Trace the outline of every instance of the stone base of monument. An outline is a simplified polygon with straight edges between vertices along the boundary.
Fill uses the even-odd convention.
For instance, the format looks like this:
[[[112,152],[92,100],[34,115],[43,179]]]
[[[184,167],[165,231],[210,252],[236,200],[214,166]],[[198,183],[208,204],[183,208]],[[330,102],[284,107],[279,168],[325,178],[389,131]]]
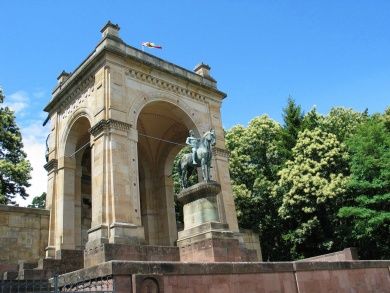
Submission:
[[[229,261],[233,262],[244,261],[257,261],[256,252],[244,248],[227,225],[220,222],[218,211],[216,195],[222,190],[220,184],[214,181],[209,182],[201,182],[183,190],[178,196],[178,200],[183,203],[184,225],[184,230],[178,233],[177,245],[180,251],[180,261],[211,262],[222,262]]]
[[[98,246],[84,250],[84,266],[85,268],[97,265],[101,263],[114,260],[133,261],[180,261],[179,248],[172,246],[164,246],[142,245],[117,244],[113,243],[103,243]]]

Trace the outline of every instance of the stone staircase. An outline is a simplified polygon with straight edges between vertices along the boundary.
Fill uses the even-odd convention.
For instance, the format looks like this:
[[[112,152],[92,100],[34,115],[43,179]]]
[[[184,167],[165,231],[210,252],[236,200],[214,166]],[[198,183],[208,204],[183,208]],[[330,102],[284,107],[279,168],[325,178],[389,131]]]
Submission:
[[[57,252],[55,259],[46,258],[42,258],[37,262],[33,262],[19,261],[18,265],[10,270],[5,271],[1,272],[0,279],[5,280],[46,280],[54,276],[54,274],[62,274],[80,269],[84,267],[84,262],[83,251],[73,250],[62,250]]]

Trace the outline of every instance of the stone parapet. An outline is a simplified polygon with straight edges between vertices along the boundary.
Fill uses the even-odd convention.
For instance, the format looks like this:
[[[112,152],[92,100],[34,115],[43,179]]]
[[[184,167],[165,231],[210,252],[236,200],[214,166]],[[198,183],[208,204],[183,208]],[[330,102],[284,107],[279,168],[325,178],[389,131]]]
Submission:
[[[59,287],[68,285],[69,280],[79,279],[88,282],[107,276],[111,277],[117,293],[126,292],[138,293],[145,289],[146,284],[151,285],[155,284],[158,292],[222,292],[228,293],[239,292],[263,292],[267,293],[274,292],[302,293],[323,292],[387,292],[390,287],[390,280],[389,273],[390,261],[353,261],[320,263],[316,262],[251,262],[195,263],[163,262],[111,261],[99,265],[59,276]]]
[[[351,248],[347,248],[341,251],[339,251],[327,254],[312,257],[300,260],[298,261],[301,262],[307,262],[311,261],[320,262],[329,262],[340,261],[359,260],[358,256],[357,249],[353,247]]]

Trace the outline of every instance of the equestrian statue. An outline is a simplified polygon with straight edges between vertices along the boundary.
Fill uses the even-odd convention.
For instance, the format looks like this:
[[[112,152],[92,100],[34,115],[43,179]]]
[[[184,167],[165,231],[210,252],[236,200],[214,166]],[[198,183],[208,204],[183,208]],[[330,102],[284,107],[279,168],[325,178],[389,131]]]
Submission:
[[[194,170],[198,167],[202,168],[203,181],[210,182],[210,169],[212,154],[212,146],[215,146],[216,140],[215,131],[212,129],[204,134],[202,138],[196,138],[193,130],[189,130],[189,136],[185,142],[192,147],[192,152],[184,155],[179,162],[178,167],[180,176],[181,184],[182,189],[189,187],[188,184],[188,180]]]

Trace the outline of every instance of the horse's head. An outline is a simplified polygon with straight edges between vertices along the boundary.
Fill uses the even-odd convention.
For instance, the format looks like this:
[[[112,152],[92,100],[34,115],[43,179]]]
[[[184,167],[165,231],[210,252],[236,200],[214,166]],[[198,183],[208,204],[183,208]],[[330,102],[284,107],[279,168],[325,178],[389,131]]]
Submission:
[[[206,132],[203,136],[203,138],[209,142],[210,144],[210,145],[214,146],[216,143],[216,138],[215,131],[216,130],[212,129],[211,130]]]

